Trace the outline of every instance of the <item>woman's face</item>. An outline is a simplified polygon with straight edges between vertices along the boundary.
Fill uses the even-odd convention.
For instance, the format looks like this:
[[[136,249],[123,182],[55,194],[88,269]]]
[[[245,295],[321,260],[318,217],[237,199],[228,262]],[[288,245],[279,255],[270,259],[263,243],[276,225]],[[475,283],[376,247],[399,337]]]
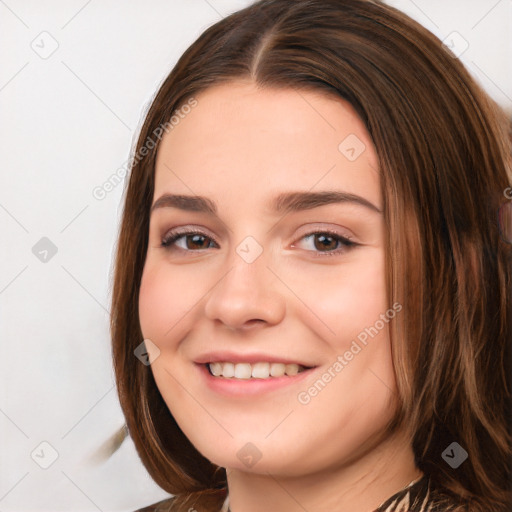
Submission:
[[[389,321],[402,307],[386,303],[382,201],[376,155],[365,127],[347,102],[314,91],[258,89],[247,81],[215,86],[197,96],[193,107],[182,109],[179,121],[164,137],[158,151],[148,250],[141,284],[139,306],[141,327],[152,361],[151,368],[159,390],[181,429],[202,454],[219,466],[264,473],[295,475],[345,464],[367,450],[393,414],[395,383],[388,332]]]

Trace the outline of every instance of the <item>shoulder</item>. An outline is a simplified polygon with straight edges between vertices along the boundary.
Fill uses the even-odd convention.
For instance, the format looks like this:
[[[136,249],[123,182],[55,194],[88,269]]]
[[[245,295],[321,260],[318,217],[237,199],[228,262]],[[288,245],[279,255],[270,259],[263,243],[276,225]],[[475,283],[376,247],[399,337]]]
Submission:
[[[174,501],[174,497],[171,497],[159,502],[149,505],[145,506],[132,512],[167,512],[171,510],[172,505]]]
[[[181,510],[185,509],[191,512],[193,511],[197,512],[196,508],[187,505],[185,503],[192,504],[197,500],[197,496],[194,496],[194,492],[186,495],[178,507],[177,499],[180,499],[176,496],[172,496],[153,504],[147,505],[132,512],[173,512],[177,508]],[[220,495],[224,502],[222,506],[221,512],[228,512],[229,500],[226,489],[215,489],[215,502],[219,501],[216,495]],[[202,506],[201,510],[205,510]],[[220,507],[219,503],[218,507]]]

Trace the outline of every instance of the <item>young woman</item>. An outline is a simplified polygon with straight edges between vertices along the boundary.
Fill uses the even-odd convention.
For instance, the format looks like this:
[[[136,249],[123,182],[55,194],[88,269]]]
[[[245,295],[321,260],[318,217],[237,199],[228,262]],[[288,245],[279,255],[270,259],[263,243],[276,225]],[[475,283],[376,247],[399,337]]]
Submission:
[[[503,229],[512,165],[507,119],[437,38],[398,10],[372,0],[262,0],[227,17],[206,30],[182,56],[158,92],[146,116],[133,157],[116,254],[111,324],[117,385],[130,436],[152,478],[174,497],[143,510],[262,512],[268,510],[358,512],[510,511],[511,283],[511,247]]]

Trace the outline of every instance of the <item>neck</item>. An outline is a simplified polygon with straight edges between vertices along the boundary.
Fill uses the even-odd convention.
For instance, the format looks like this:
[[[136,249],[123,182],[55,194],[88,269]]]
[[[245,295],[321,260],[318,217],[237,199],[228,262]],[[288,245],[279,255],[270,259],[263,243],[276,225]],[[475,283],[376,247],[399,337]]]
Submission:
[[[377,447],[355,461],[304,475],[292,476],[266,473],[259,474],[227,468],[227,479],[229,494],[229,508],[231,512],[266,512],[270,510],[285,510],[289,512],[304,512],[305,510],[319,512],[373,512],[387,499],[421,477],[422,473],[415,465],[411,446],[402,438],[395,436],[384,441]]]

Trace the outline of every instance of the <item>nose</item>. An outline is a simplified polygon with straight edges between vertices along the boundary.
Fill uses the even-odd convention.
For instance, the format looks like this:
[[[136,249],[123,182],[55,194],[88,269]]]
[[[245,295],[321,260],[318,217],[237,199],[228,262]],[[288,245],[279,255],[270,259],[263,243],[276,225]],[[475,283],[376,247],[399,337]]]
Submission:
[[[268,267],[264,252],[255,261],[248,263],[236,253],[230,258],[224,270],[223,275],[211,291],[205,304],[205,314],[208,319],[221,324],[232,330],[248,330],[264,324],[277,324],[283,319],[286,307],[282,287],[279,280]]]

